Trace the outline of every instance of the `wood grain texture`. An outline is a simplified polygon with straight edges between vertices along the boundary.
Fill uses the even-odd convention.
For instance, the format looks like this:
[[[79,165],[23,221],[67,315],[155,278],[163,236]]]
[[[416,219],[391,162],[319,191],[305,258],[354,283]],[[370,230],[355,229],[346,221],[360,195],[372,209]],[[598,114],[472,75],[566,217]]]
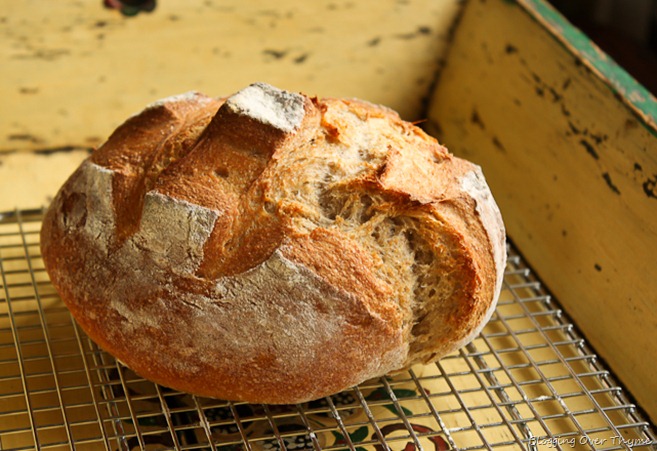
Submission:
[[[159,2],[155,11],[125,18],[116,10],[103,8],[101,1],[39,1],[28,4],[21,2],[4,2],[0,18],[0,65],[4,81],[0,86],[0,166],[0,211],[20,205],[25,208],[44,205],[67,175],[71,174],[85,155],[81,153],[54,156],[55,151],[74,148],[90,149],[99,145],[123,120],[159,98],[194,90],[217,96],[228,95],[255,81],[262,81],[310,95],[356,97],[391,106],[409,120],[418,119],[445,49],[453,20],[461,8],[458,0],[402,2],[387,0],[375,3],[334,1],[302,2],[287,0],[273,4],[238,1],[170,0]],[[41,151],[28,158],[19,158],[24,165],[18,173],[8,170],[18,160],[3,153]],[[37,172],[57,159],[57,171]]]
[[[577,53],[576,47],[566,46],[554,36],[563,30],[541,28],[523,5],[501,0],[469,1],[431,103],[428,128],[454,152],[481,164],[504,215],[509,234],[590,341],[653,419],[657,418],[657,376],[654,363],[657,347],[652,335],[657,328],[657,267],[654,260],[657,253],[657,135],[652,121],[648,121],[618,93],[614,83],[605,78]]]
[[[41,1],[28,5],[18,2],[6,2],[0,15],[0,62],[3,72],[1,116],[5,119],[0,126],[0,150],[41,148],[65,145],[86,146],[98,144],[129,115],[156,99],[190,90],[198,90],[213,95],[228,95],[255,81],[262,81],[310,95],[358,97],[390,106],[410,120],[419,118],[423,96],[427,93],[447,41],[447,36],[460,2],[455,0],[404,2],[385,0],[376,3],[331,1],[311,2],[281,1],[274,6],[263,2],[182,0],[161,1],[153,12],[125,18],[118,11],[102,8],[102,2]]]

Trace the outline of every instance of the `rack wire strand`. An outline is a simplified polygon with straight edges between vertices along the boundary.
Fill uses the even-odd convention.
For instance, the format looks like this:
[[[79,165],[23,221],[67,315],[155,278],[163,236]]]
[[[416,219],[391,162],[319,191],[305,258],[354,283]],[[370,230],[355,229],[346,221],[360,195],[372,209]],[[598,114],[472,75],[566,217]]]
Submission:
[[[132,372],[90,340],[75,322],[47,279],[39,251],[40,209],[0,213],[0,445],[0,449],[159,450],[296,450],[355,451],[521,449],[657,449],[655,430],[573,324],[511,245],[503,290],[496,311],[487,326],[473,342],[434,364],[414,367],[408,371],[370,381],[331,397],[292,406],[265,406],[200,398],[153,384]]]

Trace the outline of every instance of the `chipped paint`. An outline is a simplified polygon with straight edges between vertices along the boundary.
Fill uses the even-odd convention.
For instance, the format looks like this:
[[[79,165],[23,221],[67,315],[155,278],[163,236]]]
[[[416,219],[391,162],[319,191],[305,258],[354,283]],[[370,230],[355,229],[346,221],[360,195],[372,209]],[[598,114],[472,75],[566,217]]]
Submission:
[[[293,91],[301,91],[309,95],[358,97],[390,106],[410,120],[423,119],[424,102],[447,49],[450,30],[463,4],[461,0],[399,2],[395,0],[380,0],[375,9],[367,2],[338,2],[327,0],[315,2],[279,1],[275,5],[237,0],[214,2],[202,0],[170,0],[159,2],[152,12],[126,18],[114,9],[103,8],[101,1],[77,2],[39,2],[43,7],[28,6],[23,2],[8,2],[3,7],[3,22],[0,28],[0,62],[4,82],[0,88],[0,117],[12,119],[0,121],[0,151],[18,148],[28,151],[37,147],[86,146],[86,136],[105,137],[127,117],[156,99],[194,89],[215,96],[227,95],[255,81],[263,81]],[[8,141],[6,136],[24,134],[38,136],[42,143]]]
[[[619,189],[618,188],[613,182],[609,173],[605,171],[602,175],[602,176],[606,183],[613,193],[620,195],[621,194]]]
[[[601,78],[605,80],[609,88],[620,94],[625,102],[639,114],[653,133],[657,133],[657,99],[583,33],[571,24],[557,11],[550,4],[543,0],[518,0],[518,4],[522,5],[530,15],[546,27],[558,41],[564,45],[588,68],[596,72]]]
[[[426,128],[440,137],[450,150],[481,165],[501,208],[509,235],[606,361],[653,418],[657,418],[657,399],[649,395],[657,392],[657,373],[646,355],[657,354],[657,343],[645,331],[657,325],[657,299],[655,295],[657,240],[657,135],[655,125],[655,102],[642,88],[543,1],[535,0],[468,2],[448,58],[432,99]],[[634,324],[637,327],[618,329],[617,324]],[[496,144],[503,143],[504,151]]]

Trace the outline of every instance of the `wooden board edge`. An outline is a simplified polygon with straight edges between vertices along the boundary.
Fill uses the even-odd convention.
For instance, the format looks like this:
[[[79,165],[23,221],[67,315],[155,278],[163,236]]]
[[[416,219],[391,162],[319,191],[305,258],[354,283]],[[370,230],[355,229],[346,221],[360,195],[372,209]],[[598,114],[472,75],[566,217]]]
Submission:
[[[506,0],[516,2],[520,6],[558,41],[570,51],[585,66],[603,80],[621,102],[625,104],[640,119],[642,124],[648,128],[653,135],[657,136],[657,98],[652,94],[584,33],[568,21],[564,16],[545,0]]]

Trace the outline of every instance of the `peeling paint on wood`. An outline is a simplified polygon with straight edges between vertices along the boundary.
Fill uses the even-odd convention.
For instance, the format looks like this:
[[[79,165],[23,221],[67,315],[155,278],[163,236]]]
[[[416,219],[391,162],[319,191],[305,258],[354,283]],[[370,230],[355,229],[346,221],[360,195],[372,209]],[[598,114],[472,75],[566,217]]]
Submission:
[[[578,57],[578,64],[582,64],[594,71],[602,78],[613,91],[619,95],[619,99],[624,102],[639,114],[653,132],[657,130],[657,99],[612,59],[591,41],[586,35],[566,21],[563,16],[544,0],[517,0],[534,19],[553,31],[553,36]]]
[[[510,236],[600,354],[652,418],[657,420],[657,374],[654,370],[657,343],[648,331],[657,330],[657,227],[657,140],[654,99],[546,4],[538,0],[468,2],[431,102],[427,127],[454,152],[479,162],[501,207]],[[503,143],[504,153],[495,142]]]
[[[409,120],[422,119],[423,103],[447,46],[449,30],[462,6],[461,0],[399,2],[395,0],[380,0],[374,9],[369,2],[301,2],[285,0],[272,4],[227,0],[222,2],[170,0],[159,2],[155,11],[127,18],[115,10],[104,8],[101,1],[78,2],[38,0],[27,5],[22,2],[6,2],[3,6],[3,25],[0,29],[0,63],[4,80],[0,87],[0,151],[18,148],[28,150],[44,146],[87,146],[86,136],[105,137],[127,117],[155,99],[195,89],[216,96],[227,95],[254,81],[262,81],[311,95],[359,97],[394,108]],[[18,145],[10,136],[38,136],[38,144],[26,139]]]
[[[427,95],[447,47],[453,23],[463,4],[460,0],[379,1],[374,9],[368,2],[301,2],[285,0],[267,6],[263,2],[186,0],[162,0],[154,11],[129,18],[102,6],[101,0],[84,2],[39,0],[32,2],[4,2],[0,30],[0,63],[3,79],[0,89],[0,155],[4,152],[45,152],[51,149],[96,147],[123,121],[156,99],[196,89],[214,96],[227,95],[257,80],[311,95],[357,97],[393,107],[409,120],[422,119]],[[0,210],[39,207],[44,203],[47,188],[51,195],[56,187],[48,182],[33,184],[32,179],[61,179],[61,175],[42,170],[43,155],[34,156],[34,163],[21,159],[33,172],[7,170],[7,163],[0,179],[0,193],[20,191],[22,196],[0,195]],[[69,167],[57,166],[57,170],[69,175],[84,157],[84,152],[72,152],[66,160]]]

